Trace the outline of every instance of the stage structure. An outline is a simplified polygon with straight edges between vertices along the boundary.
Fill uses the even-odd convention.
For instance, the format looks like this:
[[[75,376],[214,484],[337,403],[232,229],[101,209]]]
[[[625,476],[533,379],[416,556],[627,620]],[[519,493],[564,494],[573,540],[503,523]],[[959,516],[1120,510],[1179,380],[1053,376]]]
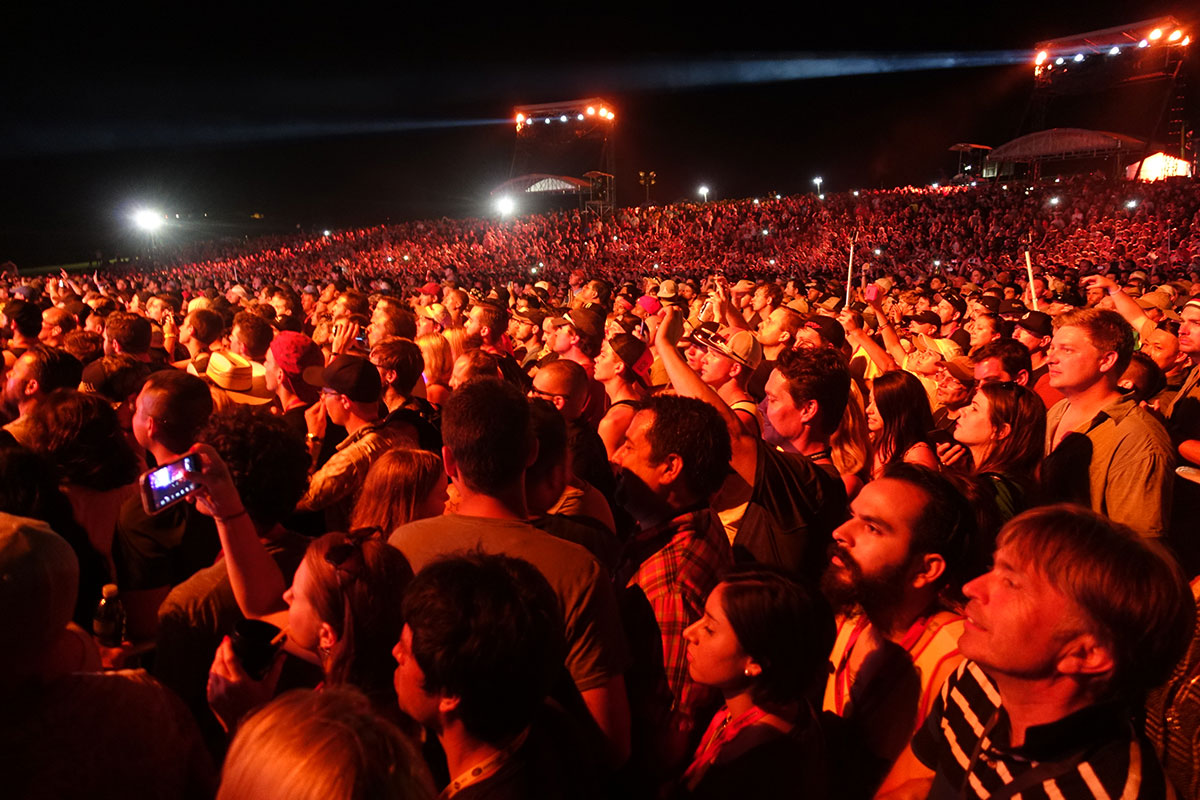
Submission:
[[[1098,157],[1103,150],[1117,163],[1113,170],[1119,174],[1125,164],[1144,161],[1153,153],[1159,152],[1194,163],[1195,153],[1187,117],[1186,68],[1197,32],[1170,15],[1125,25],[1038,42],[1033,57],[1034,91],[1018,133],[1027,135],[1050,131],[1059,132],[1043,143],[1094,134],[1093,141],[1077,149],[1078,155],[1052,151],[1045,160],[1082,157],[1085,150]],[[992,152],[989,162],[1013,164],[1015,160],[996,158],[1017,148],[1009,147],[1023,140],[1023,136]],[[1121,147],[1093,147],[1095,137],[1122,137]],[[1138,140],[1141,149],[1130,154],[1129,138]],[[1036,174],[1041,160],[1029,160]]]
[[[529,194],[577,193],[586,209],[602,215],[610,214],[615,207],[615,149],[616,115],[613,104],[603,98],[594,98],[518,106],[513,113],[516,136],[509,181],[505,185],[510,193],[518,189]]]

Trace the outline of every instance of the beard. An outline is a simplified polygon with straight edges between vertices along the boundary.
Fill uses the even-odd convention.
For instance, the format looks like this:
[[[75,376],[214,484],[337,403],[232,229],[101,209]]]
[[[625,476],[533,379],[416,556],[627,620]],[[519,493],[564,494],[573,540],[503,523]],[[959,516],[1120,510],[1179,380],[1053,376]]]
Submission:
[[[844,566],[828,564],[821,578],[820,590],[837,613],[847,613],[860,606],[870,617],[871,610],[888,608],[897,604],[904,594],[908,564],[887,567],[877,575],[865,576],[860,565],[853,559],[845,549],[834,543],[829,546],[829,557],[838,557]]]

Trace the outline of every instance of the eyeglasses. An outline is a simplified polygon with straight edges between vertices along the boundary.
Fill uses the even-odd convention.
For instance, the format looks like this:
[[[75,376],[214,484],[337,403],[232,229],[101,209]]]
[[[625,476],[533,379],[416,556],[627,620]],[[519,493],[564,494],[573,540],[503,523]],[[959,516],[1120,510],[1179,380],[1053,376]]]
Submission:
[[[539,398],[549,400],[556,398],[566,399],[570,396],[565,394],[552,393],[543,391],[536,388],[531,388],[528,393],[528,397],[533,398]]]

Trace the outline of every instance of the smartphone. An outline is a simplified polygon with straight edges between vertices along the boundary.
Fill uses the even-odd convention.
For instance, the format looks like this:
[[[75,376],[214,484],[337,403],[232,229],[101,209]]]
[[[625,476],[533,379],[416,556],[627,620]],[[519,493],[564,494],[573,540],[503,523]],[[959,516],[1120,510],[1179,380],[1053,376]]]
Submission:
[[[198,484],[188,481],[187,472],[198,472],[201,467],[198,455],[188,455],[181,459],[143,473],[139,482],[140,491],[143,507],[148,514],[154,515],[183,500],[198,488]]]
[[[866,287],[863,292],[864,300],[869,303],[873,302],[879,299],[880,294],[880,290],[878,286],[873,284]]]

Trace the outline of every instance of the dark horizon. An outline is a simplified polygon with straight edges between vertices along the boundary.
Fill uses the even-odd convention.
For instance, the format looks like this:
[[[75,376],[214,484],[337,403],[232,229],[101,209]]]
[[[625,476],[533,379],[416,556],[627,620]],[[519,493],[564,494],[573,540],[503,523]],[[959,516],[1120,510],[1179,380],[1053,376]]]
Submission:
[[[963,140],[996,146],[1016,135],[1032,90],[1032,54],[1035,41],[1135,21],[1114,3],[1079,12],[1031,6],[984,10],[967,20],[955,6],[929,9],[922,21],[895,10],[859,9],[852,31],[831,16],[797,28],[768,12],[753,20],[622,17],[606,20],[622,32],[593,47],[581,20],[552,16],[472,20],[459,29],[410,25],[409,39],[388,45],[387,26],[360,28],[348,39],[335,20],[329,31],[313,29],[313,18],[240,20],[227,29],[89,28],[82,20],[49,51],[34,34],[6,57],[25,65],[7,70],[8,122],[0,130],[0,165],[7,189],[0,204],[0,258],[27,267],[133,253],[140,244],[126,218],[138,204],[199,218],[192,229],[201,238],[306,228],[335,228],[421,218],[489,214],[488,192],[508,178],[515,140],[509,116],[514,105],[600,95],[613,101],[617,114],[618,202],[627,206],[643,201],[637,170],[659,173],[651,198],[659,203],[694,198],[701,183],[711,187],[710,199],[813,191],[812,177],[821,175],[826,192],[927,183],[950,178],[958,160],[948,147]],[[829,61],[850,53],[893,54],[901,65],[919,53],[989,54],[995,65],[797,80],[730,83],[731,66],[754,69],[800,53]],[[1143,18],[1184,11],[1177,3],[1151,3],[1138,14]],[[431,121],[482,122],[427,130],[387,129]]]

